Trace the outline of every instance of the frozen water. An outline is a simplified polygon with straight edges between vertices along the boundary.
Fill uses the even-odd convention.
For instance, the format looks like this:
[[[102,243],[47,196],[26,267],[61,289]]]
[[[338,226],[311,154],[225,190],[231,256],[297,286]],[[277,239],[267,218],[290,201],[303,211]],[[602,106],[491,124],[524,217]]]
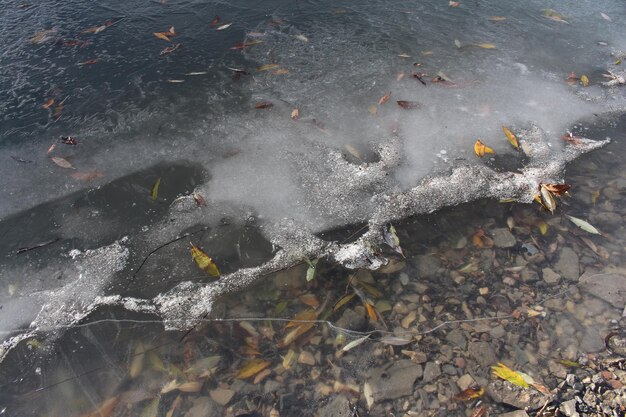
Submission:
[[[76,269],[82,258],[56,257],[50,252],[15,261],[15,242],[7,242],[0,277],[6,289],[13,279],[20,282],[18,293],[3,294],[2,330],[10,333],[34,319],[31,330],[76,322],[99,305],[115,303],[190,323],[210,310],[216,296],[243,287],[260,275],[310,257],[327,255],[349,266],[378,266],[385,262],[374,253],[382,224],[393,219],[483,197],[512,197],[529,202],[540,181],[559,181],[566,161],[600,144],[586,144],[564,150],[559,137],[578,121],[625,108],[622,92],[599,86],[600,72],[613,66],[612,52],[624,49],[624,7],[609,1],[557,2],[529,1],[517,5],[494,1],[452,9],[444,2],[381,2],[250,6],[247,2],[195,4],[165,6],[165,10],[137,9],[122,2],[107,6],[73,5],[77,10],[54,13],[45,5],[29,14],[8,13],[12,34],[1,41],[8,74],[0,77],[0,87],[7,96],[0,142],[4,161],[0,166],[0,216],[6,224],[41,205],[101,186],[106,198],[95,202],[86,197],[84,206],[68,203],[41,232],[41,236],[55,230],[68,249],[113,252],[101,268]],[[136,279],[136,267],[152,249],[201,225],[218,253],[228,229],[220,229],[225,221],[240,228],[250,223],[273,245],[269,262],[253,262],[209,286],[178,264],[181,247],[147,265],[149,273]],[[122,191],[105,194],[113,181],[160,164],[167,166],[180,163],[201,167],[192,182],[162,173],[163,198],[150,207],[149,195],[157,175]],[[367,221],[370,229],[360,240],[348,245],[321,240],[313,234],[332,228]],[[62,39],[85,38],[92,44],[83,48],[67,47],[57,40],[39,45],[29,41],[36,31],[53,27]],[[166,44],[149,33],[175,25],[182,47],[171,55],[158,56]],[[501,131],[502,124],[510,127],[526,141],[526,160],[510,147]],[[126,19],[96,35],[86,37],[79,32],[100,23],[104,16],[126,15]],[[471,148],[478,137],[496,150],[496,157],[476,159]],[[230,30],[217,32],[207,26],[218,9],[223,18],[236,23]],[[50,97],[65,103],[60,119],[40,106]],[[564,81],[570,72],[589,75],[592,86],[569,85]],[[79,146],[59,144],[48,156],[49,147],[60,136],[77,135]],[[548,7],[558,10],[569,23],[548,20],[541,12]],[[77,170],[64,170],[50,162],[49,155],[68,159]],[[204,197],[208,206],[198,208],[190,195],[191,187]],[[262,41],[241,51],[227,49],[237,42]],[[416,101],[416,109],[401,109],[396,100]],[[158,289],[148,295],[132,287],[137,283]],[[49,277],[57,271],[71,279],[56,283]],[[273,102],[271,109],[255,109],[256,102]],[[101,60],[94,66],[76,64],[96,57]],[[503,23],[488,20],[494,14],[508,17]],[[611,23],[601,18],[600,11],[615,17]],[[297,121],[289,117],[294,107],[300,109]],[[379,105],[380,98],[391,91],[390,101]],[[92,174],[88,182],[71,174]],[[128,233],[128,243],[112,243]],[[438,75],[449,81],[431,82]],[[422,73],[423,85],[413,74]],[[240,252],[240,241],[231,244]]]

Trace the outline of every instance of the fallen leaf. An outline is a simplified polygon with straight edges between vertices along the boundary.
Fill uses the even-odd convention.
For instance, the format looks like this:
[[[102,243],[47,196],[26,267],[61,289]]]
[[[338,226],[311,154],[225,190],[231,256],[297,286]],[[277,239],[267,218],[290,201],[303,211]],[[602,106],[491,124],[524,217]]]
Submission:
[[[255,69],[258,71],[266,71],[272,69],[277,68],[280,66],[277,64],[274,63],[270,64],[265,64]]]
[[[496,45],[491,43],[481,43],[477,44],[474,44],[472,45],[483,49],[496,49]]]
[[[71,165],[72,164],[65,159],[60,157],[59,157],[51,157],[51,160],[58,166],[62,168],[69,169],[76,169]]]
[[[172,417],[174,414],[176,410],[180,405],[182,402],[182,397],[179,395],[178,395],[172,404],[168,412],[167,412],[165,417]],[[160,0],[163,1],[165,0]]]
[[[480,404],[473,410],[470,416],[471,417],[483,417],[487,411],[488,410],[485,404]]]
[[[202,195],[196,192],[195,191],[192,195],[198,207],[199,206],[207,206],[207,205],[206,201]]]
[[[544,9],[543,12],[543,16],[551,20],[564,23],[569,23],[565,18],[564,16],[552,9]]]
[[[80,417],[109,417],[117,406],[119,402],[119,396],[115,396],[106,400],[95,410],[93,412],[81,415]]]
[[[103,177],[105,175],[100,171],[87,171],[85,172],[74,172],[70,174],[70,177],[76,180],[83,181],[90,181],[98,179]]]
[[[333,312],[337,311],[338,310],[352,300],[356,295],[355,293],[352,293],[345,295],[338,300],[333,307]]]
[[[257,102],[254,107],[256,108],[254,109],[265,109],[270,108],[274,106],[274,104],[270,102]]]
[[[556,200],[554,198],[553,194],[546,188],[544,184],[540,184],[540,202],[546,209],[552,213],[556,210],[557,206]]]
[[[291,116],[290,114],[291,119],[296,120],[299,118],[299,110],[298,108],[294,108],[291,112]]]
[[[401,53],[403,54],[399,54],[398,57],[405,58],[409,58],[412,56],[405,53]]]
[[[178,43],[174,45],[173,46],[164,48],[161,52],[160,54],[161,56],[164,55],[171,53],[178,49],[181,45],[181,43]]]
[[[497,377],[510,382],[516,385],[525,388],[530,387],[523,377],[517,372],[512,370],[502,363],[498,363],[498,364],[491,367],[493,375]]]
[[[239,372],[237,375],[237,379],[246,379],[255,375],[270,366],[271,362],[266,360],[260,359],[253,359],[245,364],[243,368]]]
[[[52,39],[54,34],[58,31],[55,29],[46,29],[48,30],[43,30],[36,33],[31,39],[31,43],[36,44],[41,44]]]
[[[381,105],[385,104],[390,98],[391,96],[391,92],[388,93],[382,96],[379,100],[378,104]]]
[[[97,59],[93,59],[85,61],[84,61],[77,64],[79,66],[93,65],[98,63],[100,61]]]
[[[54,104],[55,100],[54,98],[51,98],[44,104],[42,106],[43,109],[47,109],[51,107]]]
[[[158,194],[161,181],[161,177],[160,176],[152,187],[151,196],[152,201],[156,201],[158,197]]]
[[[457,39],[455,39],[454,42],[455,46],[460,49],[461,47],[462,49],[462,45],[461,42]]]
[[[320,303],[316,296],[313,294],[304,294],[298,297],[298,299],[304,304],[312,308],[315,308],[319,307]]]
[[[601,233],[592,225],[586,221],[582,219],[578,218],[568,215],[566,215],[567,218],[580,228],[589,233],[596,234],[600,235]]]
[[[492,16],[487,19],[493,22],[499,22],[507,20],[507,18],[503,16]]]
[[[368,106],[368,112],[372,115],[376,115],[378,112],[377,106],[372,104]]]
[[[365,302],[364,305],[366,309],[366,311],[368,315],[372,321],[377,322],[378,320],[378,316],[375,307],[368,302]]]
[[[484,394],[484,389],[481,387],[471,387],[462,391],[458,394],[451,398],[456,401],[469,401],[474,399],[479,398]]]
[[[583,87],[587,87],[589,84],[589,80],[587,76],[585,75],[581,75],[580,80]]]
[[[537,225],[541,234],[545,236],[547,234],[548,228],[548,224],[544,221],[540,221]]]
[[[400,72],[399,72],[396,77],[396,81],[401,81],[405,76],[406,75],[404,71]]]
[[[199,72],[191,72],[185,74],[188,76],[193,76],[206,75],[207,73],[206,71],[203,71]]]
[[[493,247],[494,243],[493,239],[486,235],[485,231],[483,229],[479,229],[471,235],[471,240],[473,245],[477,247],[483,248],[485,247],[489,248]]]
[[[421,105],[420,103],[412,101],[399,100],[398,99],[397,104],[404,109],[408,109],[406,110],[412,109],[416,109],[420,107]]]
[[[137,378],[143,370],[144,361],[145,357],[145,348],[142,342],[138,342],[135,348],[131,363],[129,369],[129,378],[133,379]]]
[[[507,127],[503,126],[502,125],[502,130],[503,130],[508,140],[515,149],[519,149],[519,145],[518,141],[516,137]]]
[[[305,259],[305,263],[306,262],[308,266],[306,274],[306,281],[309,282],[313,280],[315,276],[317,263],[318,263],[319,259],[316,259],[312,261],[308,259]]]
[[[455,8],[459,6],[460,4],[459,2],[455,1],[449,1],[449,5],[450,7]]]
[[[191,254],[193,259],[199,267],[203,270],[209,275],[213,277],[220,277],[220,273],[218,267],[208,255],[190,242],[191,246]]]
[[[226,23],[228,24],[224,24],[216,28],[216,31],[221,31],[226,29],[230,27],[233,23]]]
[[[101,25],[93,27],[83,30],[82,33],[87,34],[85,33],[97,34],[105,30],[108,27],[105,25]]]
[[[602,12],[600,14],[603,19],[609,22],[612,22],[612,19],[606,14]]]
[[[383,238],[386,244],[390,246],[392,249],[403,257],[404,255],[401,247],[400,246],[400,241],[398,237],[395,229],[393,225],[390,225],[388,229],[383,227]]]
[[[369,339],[370,335],[368,335],[354,340],[345,345],[341,350],[342,352],[346,352],[360,345]]]
[[[202,381],[178,382],[177,380],[172,380],[163,387],[159,393],[164,394],[174,391],[178,391],[188,393],[195,393],[200,391],[202,387],[203,383]]]
[[[171,42],[171,39],[168,37],[170,36],[168,32],[155,32],[152,34],[158,38],[164,40],[168,42]]]
[[[279,69],[272,71],[272,74],[277,75],[281,75],[288,74],[289,72],[289,70],[283,68],[279,68]]]
[[[301,34],[297,34],[299,35],[295,35],[295,38],[299,40],[304,42],[308,42],[309,41],[307,37]]]
[[[570,189],[571,189],[571,185],[567,184],[561,184],[554,183],[550,184],[542,184],[540,185],[544,187],[550,192],[560,196],[564,194]]]
[[[483,144],[479,138],[475,143],[474,145],[474,149],[475,153],[477,156],[482,158],[486,154],[495,154],[495,151],[491,148]]]
[[[377,340],[380,342],[388,345],[397,346],[403,346],[412,342],[412,340],[396,336],[391,335],[387,335]]]
[[[215,16],[210,23],[210,27],[214,27],[215,26],[220,22],[221,18],[219,16]]]
[[[294,362],[295,362],[297,355],[295,351],[291,349],[290,348],[288,352],[287,353],[283,358],[282,366],[286,369],[290,369]]]
[[[285,328],[295,327],[300,326],[304,324],[312,324],[308,321],[313,321],[317,319],[317,314],[316,310],[308,309],[296,314],[292,320],[292,321],[288,322]]]

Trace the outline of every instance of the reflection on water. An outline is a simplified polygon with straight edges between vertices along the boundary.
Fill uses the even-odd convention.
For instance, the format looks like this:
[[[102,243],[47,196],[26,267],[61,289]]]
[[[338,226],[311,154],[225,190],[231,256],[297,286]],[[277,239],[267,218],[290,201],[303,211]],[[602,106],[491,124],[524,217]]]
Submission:
[[[222,300],[215,310],[217,322],[208,319],[187,333],[165,332],[159,322],[119,310],[94,312],[87,325],[68,330],[57,345],[43,346],[35,338],[14,350],[3,367],[1,396],[10,415],[193,416],[319,416],[352,415],[354,408],[362,415],[464,415],[484,405],[492,414],[520,408],[552,410],[573,399],[577,409],[599,406],[609,414],[619,409],[624,372],[619,369],[625,353],[622,311],[626,303],[626,276],[624,268],[624,193],[623,144],[621,140],[607,149],[572,165],[567,179],[573,186],[571,199],[564,199],[555,216],[538,207],[485,201],[444,210],[429,216],[409,219],[395,225],[406,259],[391,253],[392,263],[378,272],[350,271],[321,262],[312,281],[307,282],[305,264],[264,277],[256,287]],[[493,377],[490,367],[500,362],[531,377],[534,385],[523,389]],[[563,213],[587,220],[603,233],[596,236],[577,227]],[[460,400],[459,393],[469,387],[482,387],[486,391],[480,399]],[[604,389],[596,393],[585,391],[592,380]],[[368,339],[348,345],[368,334]],[[585,397],[577,406],[575,396]]]

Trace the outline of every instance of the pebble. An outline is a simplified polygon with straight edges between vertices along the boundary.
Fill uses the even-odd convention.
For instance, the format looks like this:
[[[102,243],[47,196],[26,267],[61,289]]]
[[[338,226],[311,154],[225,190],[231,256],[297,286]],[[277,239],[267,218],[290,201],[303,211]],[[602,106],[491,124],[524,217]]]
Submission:
[[[423,381],[424,383],[428,383],[435,380],[435,379],[441,375],[441,371],[440,367],[437,363],[433,362],[428,362],[425,366],[423,374]]]
[[[414,309],[413,311],[410,311],[408,315],[404,317],[401,321],[401,326],[406,329],[408,329],[411,324],[415,321],[417,317],[417,314]]]
[[[559,272],[564,279],[571,281],[578,281],[580,276],[579,261],[578,255],[576,253],[572,248],[568,247],[562,248],[557,261],[554,266],[555,270]]]
[[[473,386],[477,385],[476,381],[474,379],[471,375],[467,374],[464,374],[456,381],[457,385],[461,391],[462,391]]]
[[[464,332],[459,329],[455,329],[451,331],[446,335],[446,340],[456,346],[463,350],[465,350],[467,345],[467,341]]]
[[[492,235],[495,247],[500,248],[509,248],[515,246],[516,242],[515,237],[511,233],[508,228],[496,228],[491,231],[491,235]]]
[[[210,397],[218,404],[224,406],[228,404],[236,392],[230,389],[225,389],[220,388],[209,391]]]
[[[184,414],[184,417],[217,417],[222,415],[221,407],[208,397],[198,397],[193,400],[191,408]]]
[[[561,280],[561,276],[558,274],[552,269],[548,267],[542,269],[542,277],[545,282],[549,284],[556,284]]]
[[[298,359],[298,363],[304,364],[306,365],[313,366],[317,363],[313,354],[307,351],[302,351],[299,356]]]
[[[393,362],[389,365],[370,369],[367,377],[368,381],[364,385],[364,393],[367,400],[368,394],[374,402],[407,396],[413,393],[413,386],[418,377],[422,376],[423,372],[421,366],[416,364],[409,360],[404,359]]]
[[[468,348],[468,353],[481,367],[486,368],[498,362],[495,352],[493,348],[490,343],[482,341],[477,342],[470,342]]]

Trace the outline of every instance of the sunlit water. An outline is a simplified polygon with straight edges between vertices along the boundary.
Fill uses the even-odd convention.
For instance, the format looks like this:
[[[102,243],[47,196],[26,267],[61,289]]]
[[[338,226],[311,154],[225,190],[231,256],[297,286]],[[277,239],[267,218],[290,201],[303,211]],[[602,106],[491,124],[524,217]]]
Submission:
[[[557,138],[583,120],[576,132],[598,140],[609,136],[618,143],[577,163],[568,174],[573,194],[553,217],[536,207],[480,202],[395,225],[407,258],[405,268],[391,274],[374,273],[372,284],[381,294],[368,294],[383,318],[375,323],[357,297],[345,306],[362,318],[356,331],[384,330],[344,355],[337,354],[343,345],[365,333],[349,334],[336,326],[344,310],[319,312],[330,324],[319,324],[290,346],[284,346],[285,322],[250,321],[258,336],[238,326],[240,317],[289,318],[307,308],[300,297],[306,294],[331,308],[346,291],[351,272],[321,262],[315,281],[303,283],[305,267],[262,279],[258,288],[223,301],[214,311],[236,321],[198,325],[190,334],[164,332],[156,317],[101,308],[79,327],[63,329],[50,322],[48,333],[62,339],[48,342],[45,332],[11,352],[2,366],[0,409],[9,415],[84,415],[113,400],[113,415],[166,415],[180,392],[159,393],[168,381],[200,381],[198,392],[184,393],[173,415],[185,415],[195,400],[218,388],[234,391],[233,397],[215,415],[261,414],[313,415],[339,393],[373,415],[411,410],[463,415],[465,408],[450,399],[457,392],[456,379],[469,372],[480,385],[490,378],[489,369],[445,337],[458,326],[475,342],[502,339],[493,358],[517,366],[552,388],[558,380],[548,365],[558,359],[577,360],[585,352],[601,348],[602,338],[618,324],[620,309],[600,301],[565,278],[549,285],[543,278],[544,267],[555,268],[562,247],[572,247],[578,255],[580,273],[623,273],[623,123],[594,125],[594,116],[622,105],[622,97],[599,86],[605,69],[620,70],[612,53],[624,48],[624,5],[618,2],[485,2],[449,7],[447,2],[291,3],[257,4],[166,1],[137,4],[50,3],[21,8],[6,1],[3,10],[0,147],[1,224],[0,323],[3,339],[19,333],[47,306],[76,303],[111,294],[151,298],[183,281],[208,281],[189,259],[187,239],[164,248],[142,265],[149,250],[186,232],[217,261],[223,273],[261,264],[276,251],[263,234],[263,226],[288,218],[316,232],[338,227],[329,239],[343,241],[361,226],[342,228],[368,219],[371,195],[379,190],[408,188],[429,172],[442,172],[457,163],[475,163],[471,145],[478,136],[506,157],[515,158],[499,127],[537,124],[551,135],[555,149],[563,145]],[[338,150],[357,163],[368,160],[377,143],[394,132],[402,138],[405,161],[386,179],[346,201],[328,201],[322,183],[329,167],[321,163],[329,150]],[[444,381],[416,382],[426,393],[368,406],[362,392],[373,368],[407,357],[401,350],[424,352],[429,360],[454,367]],[[208,204],[205,222],[183,228],[170,237],[149,234],[155,224],[167,223],[170,204],[197,189]],[[516,242],[510,249],[477,248],[471,240],[478,229],[506,228],[510,217]],[[251,358],[267,359],[271,373],[258,383],[236,376]],[[605,236],[589,236],[561,216],[562,212],[591,221]],[[394,329],[412,342],[394,349],[376,340]],[[282,364],[289,351],[311,353],[316,366],[296,361],[288,370]],[[97,250],[112,244],[89,261],[74,263],[72,250]],[[438,259],[436,274],[422,275],[420,254]],[[527,306],[544,308],[545,318],[510,317]],[[568,73],[588,74],[591,86],[567,85]],[[220,356],[208,369],[188,371],[199,358]],[[123,19],[96,34],[82,32],[123,15]],[[152,35],[172,26],[177,33],[169,43]],[[556,9],[568,23],[546,19],[543,9]],[[419,101],[420,109],[402,110],[395,100]],[[80,287],[69,283],[82,274],[96,277]],[[57,167],[50,157],[65,158],[75,169]],[[428,334],[444,321],[482,319],[464,324],[448,324]],[[430,82],[441,71],[455,84]],[[59,143],[60,136],[76,136],[78,146]],[[150,196],[158,177],[162,179],[156,202]],[[259,102],[272,102],[271,109],[255,109]],[[164,48],[182,44],[172,53],[160,55]],[[423,72],[427,87],[411,75]],[[391,91],[389,102],[379,105],[380,97]],[[128,249],[123,238],[139,236]],[[230,47],[261,41],[242,50]],[[548,225],[545,236],[538,228],[542,221]],[[401,323],[414,310],[416,319]]]

